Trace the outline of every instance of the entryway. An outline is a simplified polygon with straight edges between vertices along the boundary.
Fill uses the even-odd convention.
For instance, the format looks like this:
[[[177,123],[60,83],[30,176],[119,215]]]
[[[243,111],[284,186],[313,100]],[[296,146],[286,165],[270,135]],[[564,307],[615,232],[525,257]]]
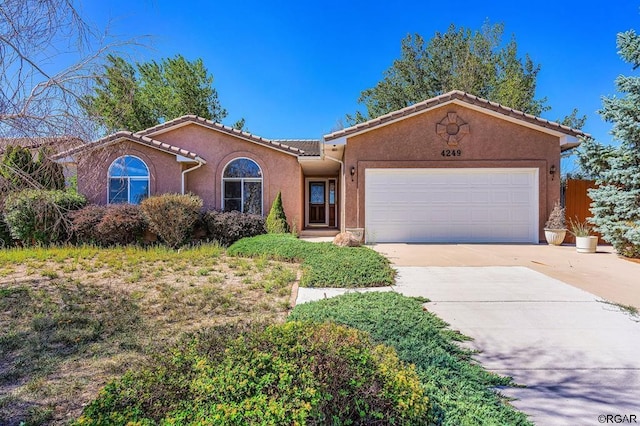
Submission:
[[[337,182],[337,178],[305,178],[305,228],[335,228],[338,226],[337,221],[338,214],[337,210],[338,206]]]

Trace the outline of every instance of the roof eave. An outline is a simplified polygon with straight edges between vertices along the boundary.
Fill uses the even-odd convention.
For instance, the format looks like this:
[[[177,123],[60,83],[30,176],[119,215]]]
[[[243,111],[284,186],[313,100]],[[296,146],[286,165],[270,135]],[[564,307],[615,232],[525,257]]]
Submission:
[[[144,136],[125,131],[121,131],[107,136],[97,141],[74,148],[61,153],[52,158],[56,161],[64,158],[68,158],[86,151],[103,148],[125,141],[136,143],[159,151],[171,155],[175,155],[178,162],[180,158],[189,159],[194,162],[206,164],[205,160],[197,154],[175,146]]]
[[[589,135],[581,131],[570,128],[551,121],[536,117],[460,91],[453,91],[390,113],[357,125],[323,136],[324,143],[332,143],[336,140],[346,144],[346,139],[428,112],[452,104],[461,106],[549,134],[559,137],[568,136],[578,136],[589,137]]]
[[[303,150],[292,147],[282,143],[264,138],[236,129],[193,115],[186,115],[150,128],[136,133],[136,135],[149,137],[168,132],[188,125],[193,124],[244,140],[245,141],[253,143],[290,155],[297,157],[304,154]]]

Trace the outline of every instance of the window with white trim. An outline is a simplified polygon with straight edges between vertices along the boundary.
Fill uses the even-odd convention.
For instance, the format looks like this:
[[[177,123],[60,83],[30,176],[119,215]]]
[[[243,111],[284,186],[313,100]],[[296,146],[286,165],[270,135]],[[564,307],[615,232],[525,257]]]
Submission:
[[[257,163],[247,158],[237,158],[227,164],[224,170],[222,182],[223,202],[223,211],[239,211],[245,213],[262,215],[262,185],[263,181],[262,176],[262,172]]]
[[[137,157],[129,155],[125,155],[116,159],[109,168],[108,175],[108,203],[112,204],[123,203],[139,204],[141,201],[149,196],[149,184],[150,180],[148,167],[142,160]]]

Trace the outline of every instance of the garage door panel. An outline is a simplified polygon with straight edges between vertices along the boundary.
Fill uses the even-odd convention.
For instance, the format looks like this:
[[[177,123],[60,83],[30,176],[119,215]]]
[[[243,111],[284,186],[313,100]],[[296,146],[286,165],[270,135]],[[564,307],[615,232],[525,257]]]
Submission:
[[[471,202],[476,203],[488,203],[491,199],[491,197],[489,191],[483,190],[477,190],[471,193]]]
[[[385,242],[403,241],[412,242],[538,242],[538,178],[536,169],[366,169],[365,174],[365,224],[367,237],[370,241]]]

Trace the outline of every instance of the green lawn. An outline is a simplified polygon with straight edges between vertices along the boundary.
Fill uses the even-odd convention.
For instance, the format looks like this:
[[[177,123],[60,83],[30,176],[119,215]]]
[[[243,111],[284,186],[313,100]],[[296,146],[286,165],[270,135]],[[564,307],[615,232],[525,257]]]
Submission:
[[[228,248],[227,253],[232,256],[255,257],[261,257],[265,256],[271,259],[302,263],[303,274],[300,285],[306,287],[375,287],[392,285],[394,281],[395,271],[391,268],[388,260],[383,256],[367,247],[338,247],[329,242],[318,243],[301,240],[286,234],[268,234],[255,237],[242,239]]]

